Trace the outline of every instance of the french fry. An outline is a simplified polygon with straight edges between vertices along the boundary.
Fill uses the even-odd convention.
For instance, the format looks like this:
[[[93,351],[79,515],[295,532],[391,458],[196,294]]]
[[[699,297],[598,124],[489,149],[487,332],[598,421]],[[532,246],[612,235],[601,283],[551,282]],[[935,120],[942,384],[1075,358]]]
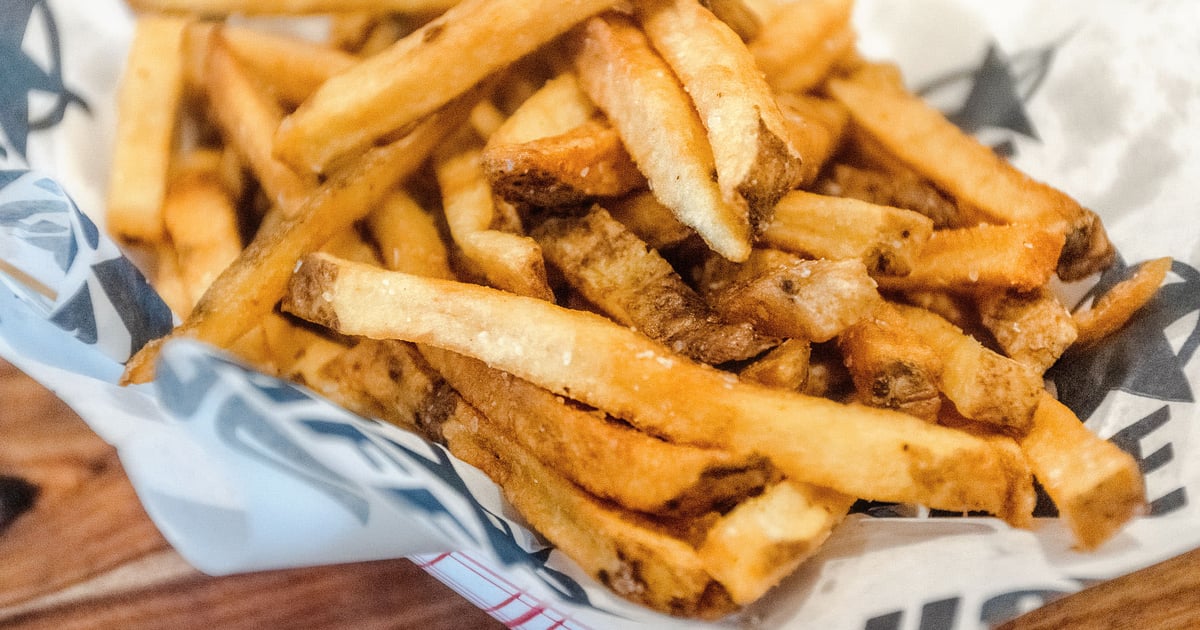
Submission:
[[[652,49],[639,29],[625,17],[612,13],[590,19],[573,34],[575,68],[584,90],[607,116],[660,202],[672,210],[680,221],[695,230],[713,250],[732,260],[743,260],[749,255],[751,236],[748,208],[726,198],[712,175],[715,171],[712,152],[703,125],[690,100],[668,66]]]
[[[575,75],[570,72],[563,72],[546,82],[523,102],[506,120],[498,130],[487,139],[489,147],[499,144],[519,144],[568,132],[591,119],[596,112],[596,107],[581,88]]]
[[[329,78],[348,69],[360,60],[355,56],[332,48],[293,37],[274,34],[242,27],[225,26],[221,30],[221,35],[228,49],[254,77],[269,84],[273,92],[280,100],[293,105],[302,102]]]
[[[982,323],[990,332],[1005,355],[1028,366],[1042,375],[1078,337],[1077,327],[1069,312],[1048,289],[1043,287],[1029,292],[1005,291],[990,291],[976,297]]]
[[[751,272],[707,296],[716,311],[731,321],[747,321],[763,333],[785,338],[798,338],[819,342],[828,341],[871,312],[880,300],[875,284],[860,260],[803,260],[796,256],[775,256],[775,261],[759,272]],[[759,255],[764,250],[755,250],[752,258]]]
[[[532,232],[547,259],[581,295],[618,322],[633,327],[678,352],[701,362],[716,364],[752,357],[773,345],[774,341],[756,333],[750,325],[724,323],[694,290],[686,284],[669,263],[600,207],[595,206],[581,217],[553,217],[546,220]]]
[[[754,10],[741,0],[705,0],[701,3],[719,19],[726,24],[744,41],[748,41],[756,35],[761,27],[761,21]]]
[[[1087,429],[1071,410],[1047,393],[1042,393],[1031,429],[1020,441],[1021,447],[1042,486],[1058,508],[1059,514],[1074,536],[1076,544],[1081,550],[1094,549],[1110,538],[1130,519],[1146,511],[1146,501],[1144,483],[1135,460],[1112,443],[1101,439]]]
[[[855,500],[851,497],[811,485],[785,481],[773,485],[760,495],[743,501],[710,528],[698,550],[703,566],[728,592],[733,602],[744,605],[756,600],[813,554],[841,521]]]
[[[798,190],[790,192],[776,205],[773,217],[763,230],[762,241],[765,245],[817,258],[837,260],[860,259],[872,275],[902,276],[909,273],[933,231],[932,220],[914,212],[848,198],[826,196]]]
[[[1034,411],[1044,390],[1041,375],[1025,365],[991,351],[950,323],[933,313],[919,308],[897,304],[893,307],[906,324],[944,363],[937,383],[939,388],[961,414],[969,419],[994,426],[1011,435],[1023,435],[1031,425]]]
[[[790,143],[790,134],[770,88],[756,66],[754,58],[736,33],[695,0],[646,0],[635,4],[636,15],[651,44],[671,67],[691,99],[705,127],[713,154],[718,184],[727,200],[742,196],[749,205],[751,226],[757,226],[783,194],[797,185],[801,179],[802,157]]]
[[[368,228],[380,251],[384,268],[432,277],[453,279],[454,275],[449,265],[446,247],[441,238],[433,215],[426,211],[407,193],[401,190],[395,190],[366,218]]]
[[[468,134],[461,134],[435,152],[435,167],[437,180],[442,193],[443,208],[451,236],[466,257],[478,266],[490,284],[520,294],[550,300],[554,297],[547,282],[545,268],[540,247],[529,237],[495,229],[499,210],[481,164],[481,146]]]
[[[488,367],[478,360],[424,345],[420,352],[470,404],[496,425],[496,430],[508,436],[548,466],[591,493],[635,511],[676,516],[704,514],[714,510],[726,509],[743,497],[757,494],[776,475],[763,458],[735,456],[723,450],[672,444],[647,435],[504,372]]]
[[[626,151],[617,133],[610,126],[598,121],[588,121],[566,133],[521,143],[489,144],[482,153],[481,161],[486,177],[497,194],[514,203],[523,203],[541,207],[554,207],[578,204],[596,197],[615,197],[646,187],[646,181]]]
[[[828,171],[828,175],[818,182],[815,189],[822,194],[839,197],[849,197],[880,205],[907,209],[921,214],[932,220],[934,229],[968,227],[969,222],[961,209],[926,181],[907,169],[888,172],[859,168],[846,164],[836,164]]]
[[[122,383],[146,382],[153,377],[154,362],[162,345],[171,338],[186,336],[221,346],[229,343],[254,326],[259,316],[270,311],[284,293],[291,271],[301,256],[316,249],[331,236],[362,218],[390,186],[415,171],[444,136],[465,118],[473,99],[469,95],[426,119],[408,134],[388,145],[373,149],[352,167],[337,174],[318,188],[297,213],[260,231],[237,260],[215,280],[186,321],[165,337],[153,341],[128,360]]]
[[[725,589],[715,582],[705,569],[696,550],[667,526],[638,514],[620,510],[583,492],[498,431],[487,431],[487,421],[477,418],[446,422],[445,432],[450,450],[456,456],[481,470],[501,486],[505,496],[527,521],[558,548],[574,559],[581,569],[624,598],[673,615],[714,619],[726,615],[737,609]]]
[[[347,334],[408,340],[466,354],[559,394],[603,410],[651,434],[684,444],[721,445],[736,454],[764,454],[784,475],[858,497],[911,502],[952,510],[986,510],[1019,525],[1027,524],[1033,503],[1032,484],[1019,452],[895,412],[829,401],[742,383],[732,375],[691,362],[646,337],[596,315],[564,309],[549,302],[505,293],[482,286],[418,277],[345,262],[317,254],[305,257],[292,279],[284,310]],[[696,396],[694,392],[719,392],[720,396]],[[569,359],[573,369],[562,370],[564,358]]]
[[[655,250],[660,250],[678,245],[696,234],[693,230],[680,222],[670,210],[657,201],[650,191],[642,191],[618,199],[606,200],[605,206],[611,215]]]
[[[848,123],[848,112],[834,101],[794,94],[776,94],[775,98],[782,113],[790,142],[804,158],[798,187],[804,188],[816,180],[824,165],[833,155],[839,145]]]
[[[162,211],[166,230],[171,242],[188,299],[188,308],[177,312],[186,314],[218,275],[236,259],[241,250],[241,240],[238,229],[237,210],[220,177],[220,154],[209,151],[195,153],[185,158],[168,188]]]
[[[811,352],[811,345],[807,340],[797,339],[787,339],[742,369],[738,376],[745,381],[785,390],[802,391],[808,380]]]
[[[932,233],[913,260],[911,270],[904,276],[876,275],[881,288],[889,290],[940,289],[971,291],[983,288],[1000,289],[1033,290],[1046,284],[1054,274],[1065,236],[1059,231],[1047,229],[1037,225],[1019,224],[999,225],[982,224],[967,228],[937,230]]]
[[[1075,343],[1081,346],[1092,345],[1120,329],[1133,315],[1152,298],[1172,267],[1172,258],[1164,257],[1142,263],[1133,276],[1119,283],[1111,289],[1087,310],[1074,314],[1074,320],[1078,333]]]
[[[611,6],[615,0],[575,0],[531,5],[521,0],[465,0],[395,44],[328,81],[282,123],[275,137],[275,151],[285,161],[307,171],[324,172],[335,159],[367,148],[380,139],[402,129],[460,95],[487,76],[552,39],[584,19]]]
[[[860,402],[872,406],[897,410],[932,422],[936,421],[941,405],[941,395],[938,387],[944,367],[943,361],[907,324],[905,320],[889,302],[881,304],[869,315],[850,327],[838,337],[837,343],[855,386]]]
[[[748,45],[758,65],[773,88],[780,92],[801,92],[816,85],[830,69],[839,56],[845,54],[853,43],[853,33],[848,30],[853,4],[852,0],[811,0],[783,4],[766,18],[758,32]]]
[[[407,13],[412,12],[436,12],[445,10],[456,4],[457,0],[224,0],[128,0],[129,5],[136,10],[146,12],[190,13],[208,16],[224,16],[233,14],[266,15],[279,15],[345,13],[365,11],[374,13],[391,12]]]
[[[113,163],[107,196],[107,228],[118,240],[153,243],[161,242],[164,232],[161,208],[166,193],[168,172],[183,91],[184,75],[183,43],[187,20],[183,18],[159,16],[143,16],[138,19],[117,98],[118,115]]]
[[[209,46],[205,76],[213,115],[227,142],[236,149],[243,160],[253,172],[274,207],[285,217],[295,215],[317,186],[316,178],[298,174],[274,157],[271,150],[271,143],[274,132],[283,118],[283,111],[275,100],[235,57],[232,52],[223,42],[223,35],[217,32]]]

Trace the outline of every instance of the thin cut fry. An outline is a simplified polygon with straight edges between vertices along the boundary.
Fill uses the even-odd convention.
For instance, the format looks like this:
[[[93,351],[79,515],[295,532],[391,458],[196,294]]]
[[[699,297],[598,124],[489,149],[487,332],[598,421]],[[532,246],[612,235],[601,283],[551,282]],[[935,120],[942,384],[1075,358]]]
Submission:
[[[582,85],[591,98],[606,114],[658,199],[675,213],[681,222],[693,228],[713,249],[730,260],[743,260],[749,255],[751,235],[748,207],[727,200],[714,178],[715,166],[703,125],[683,88],[674,77],[670,68],[652,49],[639,29],[625,17],[611,13],[588,20],[583,27],[574,32],[575,66]]]
[[[1172,258],[1164,257],[1142,263],[1133,276],[1119,283],[1111,289],[1087,310],[1073,315],[1078,330],[1077,345],[1084,346],[1094,344],[1123,327],[1136,311],[1146,304],[1152,298],[1172,267]]]
[[[986,510],[1019,525],[1027,523],[1034,500],[1029,473],[1015,450],[895,412],[828,401],[742,383],[732,375],[691,362],[642,335],[596,315],[476,285],[424,278],[343,262],[316,253],[305,258],[293,278],[284,310],[345,333],[378,338],[397,338],[432,345],[470,356],[560,394],[601,409],[655,435],[685,444],[726,446],[736,454],[764,454],[784,475],[864,498],[912,502],[952,510]],[[564,357],[570,360],[573,370],[561,370]],[[720,392],[720,396],[696,396],[694,392]]]
[[[183,40],[187,21],[181,18],[157,16],[143,16],[138,19],[118,95],[118,118],[107,201],[107,227],[118,239],[155,243],[162,240],[164,231],[161,209],[167,186],[167,177],[182,95],[184,78]]]
[[[418,120],[458,96],[496,70],[512,62],[574,26],[578,22],[611,6],[615,0],[575,0],[531,5],[523,0],[465,0],[387,49],[328,81],[283,122],[275,136],[275,150],[284,160],[304,170],[324,171],[335,158],[363,149]]]

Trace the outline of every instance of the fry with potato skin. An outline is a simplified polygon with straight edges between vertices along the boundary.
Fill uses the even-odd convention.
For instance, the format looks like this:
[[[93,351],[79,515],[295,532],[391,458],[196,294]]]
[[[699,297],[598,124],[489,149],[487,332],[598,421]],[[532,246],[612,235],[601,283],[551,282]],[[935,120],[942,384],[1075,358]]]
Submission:
[[[941,397],[938,386],[944,366],[940,357],[913,331],[909,329],[904,319],[890,303],[883,302],[871,313],[839,335],[837,342],[858,394],[858,401],[873,406],[897,410],[932,422],[936,421],[941,404]]]
[[[685,444],[724,446],[736,454],[764,454],[784,475],[859,497],[912,502],[953,510],[986,510],[1019,525],[1027,524],[1034,500],[1030,477],[1019,455],[973,437],[895,412],[838,403],[738,382],[735,376],[686,360],[640,334],[593,314],[564,309],[548,302],[507,294],[484,287],[384,271],[315,254],[306,257],[293,277],[284,310],[347,334],[404,339],[441,347],[476,358],[557,393],[608,412],[649,433]],[[563,357],[569,355],[574,370],[560,370]],[[535,331],[526,326],[529,321],[541,322]],[[715,392],[712,396],[697,397],[694,392]]]
[[[1069,313],[1048,288],[1043,287],[1029,292],[1007,291],[987,291],[975,298],[983,325],[988,329],[1005,355],[1028,366],[1040,374],[1048,370],[1078,337],[1077,325]]]
[[[672,210],[681,222],[693,228],[713,250],[731,260],[744,260],[751,247],[751,231],[748,205],[726,198],[717,181],[717,172],[705,129],[688,96],[667,65],[653,50],[640,30],[625,16],[609,13],[590,19],[572,33],[571,42],[575,68],[582,86],[611,122],[659,201]]]

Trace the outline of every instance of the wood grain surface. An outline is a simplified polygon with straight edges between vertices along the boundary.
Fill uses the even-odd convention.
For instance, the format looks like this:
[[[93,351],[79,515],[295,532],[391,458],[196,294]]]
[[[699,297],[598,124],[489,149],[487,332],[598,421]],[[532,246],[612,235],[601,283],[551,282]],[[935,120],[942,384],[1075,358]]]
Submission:
[[[114,450],[98,438],[67,406],[5,362],[0,361],[0,544],[0,630],[27,629],[67,630],[92,628],[209,630],[275,628],[419,628],[426,630],[505,627],[405,559],[211,578],[198,573],[173,552],[143,511],[122,470]],[[1173,629],[1200,628],[1200,549],[1056,601],[1001,626],[999,630]],[[27,490],[37,488],[31,502]]]

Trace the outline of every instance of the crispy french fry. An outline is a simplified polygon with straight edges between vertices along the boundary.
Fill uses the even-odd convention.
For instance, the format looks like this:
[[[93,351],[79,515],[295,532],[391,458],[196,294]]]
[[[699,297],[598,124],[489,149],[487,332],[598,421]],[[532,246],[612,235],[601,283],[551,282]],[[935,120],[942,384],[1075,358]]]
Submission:
[[[749,43],[749,48],[772,87],[779,92],[801,92],[817,84],[829,70],[840,55],[845,54],[853,41],[853,34],[847,30],[853,6],[852,0],[812,0],[785,4],[777,9],[765,20],[756,36]]]
[[[586,215],[578,217],[553,217],[546,220],[532,232],[546,257],[581,295],[618,322],[633,327],[678,352],[701,362],[716,364],[752,357],[773,345],[774,341],[756,333],[750,325],[724,323],[662,257],[600,207],[595,206]]]
[[[1031,425],[1034,411],[1044,390],[1040,374],[1025,365],[991,351],[977,341],[934,313],[912,306],[894,305],[895,309],[910,330],[942,360],[943,365],[938,382],[939,388],[963,416],[975,421],[993,425],[1012,435],[1022,435]]]
[[[917,212],[931,219],[935,229],[967,227],[969,222],[961,209],[926,181],[907,169],[889,172],[864,169],[845,164],[836,164],[828,171],[828,175],[816,184],[816,191],[827,195],[853,198],[881,205],[901,208]]]
[[[760,495],[743,501],[710,528],[698,549],[703,566],[729,593],[734,602],[743,605],[755,601],[812,555],[841,521],[854,501],[852,497],[811,485],[785,481],[773,485]]]
[[[154,12],[189,13],[210,16],[221,16],[235,14],[275,15],[344,13],[366,11],[374,13],[389,12],[436,12],[445,10],[456,4],[458,0],[170,0],[129,0],[130,6],[139,11]]]
[[[1101,439],[1087,429],[1074,413],[1047,393],[1043,393],[1034,416],[1033,426],[1020,441],[1021,449],[1029,460],[1037,478],[1057,507],[1059,514],[1073,534],[1078,548],[1093,549],[1112,537],[1125,523],[1146,510],[1144,482],[1135,460],[1112,443]]]
[[[752,225],[757,226],[783,194],[798,184],[802,174],[802,157],[791,144],[789,131],[769,86],[755,65],[755,59],[736,33],[695,0],[645,0],[635,5],[636,14],[651,44],[672,68],[690,97],[705,127],[714,158],[718,184],[728,200],[740,196],[749,203]]]
[[[671,211],[656,200],[651,192],[643,191],[621,198],[606,201],[605,205],[611,215],[654,249],[659,250],[677,245],[696,234],[693,230],[680,222]]]
[[[188,308],[178,312],[187,313],[216,277],[237,258],[241,250],[237,211],[233,201],[221,180],[220,169],[220,154],[209,151],[188,156],[172,179],[163,207],[164,223],[176,255],[179,268],[188,298]]]
[[[611,6],[615,0],[579,0],[531,5],[521,0],[465,0],[394,45],[333,78],[326,83],[282,123],[275,137],[275,151],[287,162],[305,170],[323,171],[337,158],[365,148],[444,105],[492,73],[561,34],[584,19]]]
[[[848,114],[843,107],[831,100],[792,94],[776,94],[776,100],[782,113],[790,142],[803,157],[799,187],[808,186],[816,180],[824,165],[833,155],[839,145],[848,122]]]
[[[880,300],[875,284],[860,260],[805,260],[792,256],[775,254],[772,263],[755,272],[750,272],[707,296],[716,311],[731,321],[748,321],[760,332],[785,338],[798,338],[819,342],[828,341],[871,312]],[[762,250],[755,250],[751,257],[761,256]]]
[[[803,391],[808,379],[811,353],[811,345],[808,341],[800,339],[786,339],[782,343],[748,365],[739,372],[739,376],[742,380],[780,389],[796,391]]]
[[[453,279],[454,275],[449,265],[446,247],[441,238],[433,216],[422,208],[409,194],[401,190],[395,190],[367,216],[367,225],[380,251],[384,266],[389,269],[426,276]]]
[[[690,100],[666,64],[652,49],[639,29],[628,18],[612,13],[589,19],[583,27],[573,32],[575,67],[584,89],[610,120],[659,201],[672,210],[680,221],[692,228],[716,251],[730,260],[743,260],[749,255],[751,235],[748,208],[726,198],[712,176],[715,166],[703,125]]]
[[[1003,291],[986,292],[976,298],[983,325],[988,329],[1005,355],[1028,366],[1041,375],[1045,372],[1077,338],[1077,327],[1069,312],[1048,289],[1043,287],[1029,292]]]
[[[881,304],[869,315],[850,327],[838,337],[837,343],[857,391],[857,400],[871,406],[893,409],[930,421],[936,421],[941,405],[941,397],[938,385],[944,365],[941,359],[906,323],[889,302]]]
[[[646,187],[646,181],[626,151],[618,135],[610,126],[599,121],[588,121],[566,133],[521,143],[489,143],[481,155],[482,168],[496,193],[514,203],[524,203],[540,207],[553,207],[577,204],[596,197],[615,197]]]
[[[225,26],[220,32],[225,44],[232,53],[254,77],[269,84],[273,92],[283,101],[292,104],[297,104],[303,101],[325,81],[335,75],[348,69],[359,61],[357,57],[339,50],[293,37],[269,33],[242,27]]]
[[[1087,310],[1074,314],[1074,321],[1079,333],[1075,343],[1081,346],[1092,345],[1122,328],[1136,311],[1146,304],[1154,295],[1172,267],[1172,258],[1164,257],[1142,263],[1133,276],[1116,285]]]
[[[848,198],[826,196],[797,190],[789,193],[777,204],[773,217],[762,232],[762,241],[766,245],[816,258],[839,260],[854,259],[862,261],[872,275],[907,275],[933,232],[932,220],[914,212]]]
[[[575,75],[570,72],[563,72],[549,80],[525,100],[521,104],[496,132],[488,138],[489,146],[504,143],[519,144],[568,132],[591,119],[596,112],[596,107],[581,88]]]
[[[1064,240],[1062,232],[1034,225],[1018,224],[1001,225],[981,224],[974,227],[934,231],[919,251],[908,274],[901,276],[876,276],[881,288],[891,290],[945,289],[967,291],[981,288],[1031,290],[1046,284],[1053,275]]]
[[[284,216],[294,216],[317,186],[316,178],[298,174],[274,157],[271,150],[272,137],[284,115],[281,107],[256,79],[252,77],[223,42],[222,34],[217,32],[209,46],[205,77],[213,115],[227,142],[232,145],[256,176],[272,204]]]
[[[524,518],[559,549],[573,558],[584,571],[624,598],[670,614],[704,618],[716,618],[737,610],[728,594],[706,571],[695,549],[667,526],[643,516],[616,508],[585,493],[498,431],[489,431],[485,419],[446,422],[445,432],[450,450],[456,456],[481,470],[501,486],[505,496]]]
[[[469,134],[461,134],[435,153],[436,177],[443,196],[443,208],[452,238],[466,257],[478,266],[490,284],[520,294],[550,300],[554,297],[548,284],[541,250],[535,241],[526,236],[494,229],[499,211],[481,164],[481,147]]]
[[[159,16],[142,16],[137,21],[118,95],[118,117],[112,168],[107,197],[107,229],[119,240],[157,243],[165,236],[161,208],[166,193],[168,172],[183,90],[184,76],[183,44],[187,21],[183,18]]]
[[[397,338],[440,347],[471,356],[549,390],[603,410],[651,434],[689,445],[722,445],[736,454],[763,454],[785,475],[863,498],[912,502],[953,510],[987,510],[1019,525],[1027,524],[1034,500],[1029,474],[1017,451],[888,410],[846,405],[739,382],[734,376],[691,362],[646,337],[596,315],[564,309],[546,301],[508,294],[486,287],[391,272],[315,254],[305,257],[292,279],[284,310],[344,333],[379,338]],[[694,392],[719,392],[720,396],[696,396]],[[561,370],[565,357],[574,369]]]
[[[776,475],[763,458],[735,456],[723,450],[672,444],[647,435],[511,375],[488,367],[478,360],[424,345],[421,352],[469,404],[484,414],[496,427],[548,466],[596,496],[613,501],[628,509],[654,514],[699,515],[727,507],[742,498],[758,493]]]
[[[297,213],[260,231],[238,259],[215,280],[186,321],[165,337],[152,341],[130,359],[122,378],[124,383],[145,382],[153,378],[154,362],[163,343],[172,338],[186,336],[222,346],[229,343],[254,326],[263,313],[269,312],[286,290],[289,275],[301,256],[316,249],[332,235],[363,217],[390,186],[415,171],[444,136],[465,118],[473,99],[469,95],[427,118],[407,135],[387,145],[373,149],[352,167],[337,174],[318,188]]]

